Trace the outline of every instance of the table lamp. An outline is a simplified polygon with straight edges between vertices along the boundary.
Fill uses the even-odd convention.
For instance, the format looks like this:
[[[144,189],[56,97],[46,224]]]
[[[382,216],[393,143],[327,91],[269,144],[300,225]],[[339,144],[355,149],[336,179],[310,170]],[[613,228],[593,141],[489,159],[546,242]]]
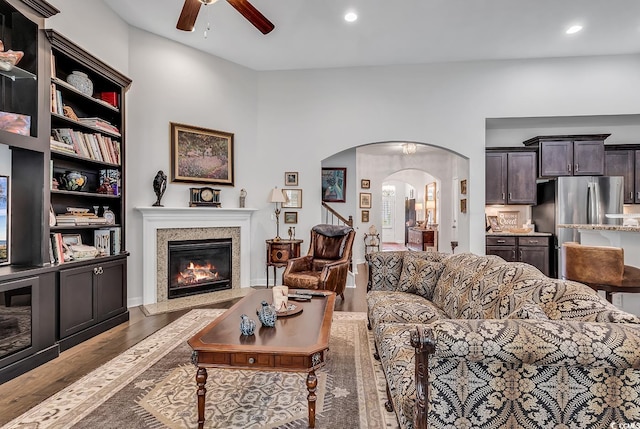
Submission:
[[[415,203],[416,219],[417,222],[420,226],[424,219],[422,215],[423,215],[423,203],[421,202],[417,202]]]
[[[280,241],[281,239],[279,236],[279,220],[280,208],[278,207],[278,203],[282,204],[287,201],[286,197],[281,190],[276,187],[270,192],[270,202],[273,202],[275,205],[275,212],[277,229],[276,236],[272,241]]]

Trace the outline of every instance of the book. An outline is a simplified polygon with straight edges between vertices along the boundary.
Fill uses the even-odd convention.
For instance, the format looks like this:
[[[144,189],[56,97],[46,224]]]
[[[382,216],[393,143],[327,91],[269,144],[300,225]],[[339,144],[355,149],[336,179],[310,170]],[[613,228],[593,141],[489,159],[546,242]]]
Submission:
[[[117,92],[103,92],[99,93],[99,98],[104,101],[117,108],[118,106],[118,96]]]
[[[113,169],[100,169],[99,172],[99,186],[97,190],[98,193],[112,195],[120,195],[120,171]]]
[[[110,251],[110,255],[118,255],[121,251],[121,227],[112,227],[103,230],[109,231],[110,237],[110,244],[111,246]]]

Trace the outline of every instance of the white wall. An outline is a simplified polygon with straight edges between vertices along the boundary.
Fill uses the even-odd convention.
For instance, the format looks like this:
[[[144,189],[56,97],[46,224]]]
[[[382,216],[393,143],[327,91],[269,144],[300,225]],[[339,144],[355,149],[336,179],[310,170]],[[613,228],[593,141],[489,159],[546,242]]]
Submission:
[[[134,82],[128,97],[128,127],[127,206],[148,205],[154,200],[150,182],[158,169],[169,169],[169,121],[182,122],[236,133],[236,187],[222,189],[222,205],[235,208],[240,187],[248,190],[247,206],[259,209],[252,221],[252,284],[264,283],[264,240],[273,236],[272,206],[267,201],[268,190],[282,183],[284,171],[299,171],[304,197],[297,232],[299,238],[315,224],[320,223],[320,176],[321,160],[349,148],[378,141],[414,141],[428,143],[454,151],[469,159],[469,171],[457,174],[456,178],[468,178],[468,214],[459,216],[459,251],[484,252],[484,155],[486,118],[640,114],[637,94],[640,83],[640,55],[497,61],[293,71],[255,72],[136,29],[126,36],[116,18],[95,19],[96,1],[83,8],[83,1],[63,2],[59,0],[57,6],[70,17],[55,21],[62,33],[129,75]],[[129,267],[129,294],[133,302],[141,296],[140,277],[139,220],[130,211],[127,230],[128,246],[132,254]],[[170,184],[163,200],[166,205],[187,205],[187,185]],[[452,192],[451,185],[442,180],[441,192]],[[125,42],[129,52],[127,61],[119,48]],[[441,218],[453,217],[452,206],[447,214],[442,206]],[[456,168],[461,168],[461,160],[456,160]]]

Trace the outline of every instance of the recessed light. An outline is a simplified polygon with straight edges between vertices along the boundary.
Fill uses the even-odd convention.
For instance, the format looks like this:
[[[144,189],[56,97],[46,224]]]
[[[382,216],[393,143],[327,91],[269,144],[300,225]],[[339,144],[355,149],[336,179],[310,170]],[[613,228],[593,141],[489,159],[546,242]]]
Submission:
[[[344,17],[345,21],[349,22],[353,22],[357,20],[358,17],[356,13],[354,12],[347,12]]]
[[[566,30],[566,34],[574,34],[582,30],[584,28],[580,25],[573,25]]]

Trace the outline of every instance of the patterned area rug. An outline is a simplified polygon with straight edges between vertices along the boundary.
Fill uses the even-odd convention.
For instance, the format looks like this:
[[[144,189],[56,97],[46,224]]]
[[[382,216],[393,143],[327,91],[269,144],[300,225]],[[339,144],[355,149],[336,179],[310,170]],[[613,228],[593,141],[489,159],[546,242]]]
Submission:
[[[185,341],[225,310],[198,309],[192,311],[6,425],[5,428],[190,428],[197,427],[195,368],[190,362],[191,349]],[[332,324],[329,361],[318,373],[316,428],[397,428],[395,414],[386,412],[383,405],[386,398],[384,376],[379,363],[372,358],[373,339],[366,327],[366,313],[336,312]],[[206,428],[308,428],[306,374],[216,369],[210,369],[208,373],[205,422]]]

